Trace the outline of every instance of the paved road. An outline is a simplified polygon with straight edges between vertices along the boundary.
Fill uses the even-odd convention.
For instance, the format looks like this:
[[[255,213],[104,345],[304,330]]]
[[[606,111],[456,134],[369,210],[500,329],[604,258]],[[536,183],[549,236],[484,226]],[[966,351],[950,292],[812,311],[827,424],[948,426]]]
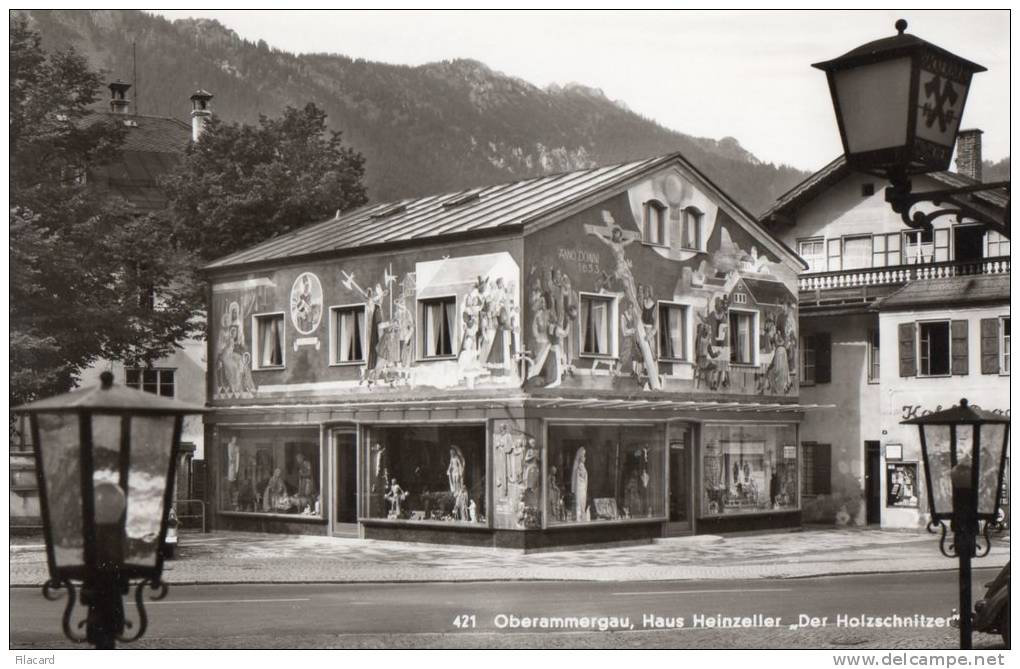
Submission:
[[[947,616],[956,599],[955,572],[917,573],[774,580],[674,582],[487,582],[374,584],[292,584],[173,586],[166,600],[149,604],[150,625],[145,644],[151,647],[248,647],[271,646],[324,647],[434,645],[439,639],[442,645],[563,645],[562,631],[513,626],[513,618],[570,617],[610,617],[592,624],[628,621],[618,633],[572,630],[566,644],[601,645],[611,636],[615,647],[650,638],[640,646],[693,647],[851,647],[856,646],[941,647],[954,642],[956,630],[926,627],[892,630],[840,625],[837,616]],[[64,644],[58,630],[62,604],[45,601],[37,589],[13,588],[11,592],[11,645],[45,647]],[[979,595],[996,570],[983,568],[975,571],[975,593]],[[751,617],[737,629],[719,629],[723,621]],[[683,629],[664,632],[657,625],[677,625],[683,618]],[[802,615],[815,619],[812,625],[790,628],[803,622]],[[990,648],[997,640],[987,636],[982,643]]]

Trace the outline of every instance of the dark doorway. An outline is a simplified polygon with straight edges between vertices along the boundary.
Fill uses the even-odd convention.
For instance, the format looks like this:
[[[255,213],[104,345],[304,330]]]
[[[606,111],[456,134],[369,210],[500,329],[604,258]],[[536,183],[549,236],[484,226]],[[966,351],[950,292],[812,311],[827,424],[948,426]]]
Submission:
[[[983,258],[983,252],[984,230],[982,226],[976,225],[963,225],[953,227],[954,256],[956,261],[970,262],[979,261]]]
[[[350,526],[356,527],[357,519],[357,479],[356,434],[352,432],[344,432],[338,431],[334,433],[336,473],[334,493],[335,505],[335,524],[334,531],[350,531]]]
[[[867,525],[879,525],[881,521],[881,449],[879,441],[865,441],[866,462],[865,483]]]

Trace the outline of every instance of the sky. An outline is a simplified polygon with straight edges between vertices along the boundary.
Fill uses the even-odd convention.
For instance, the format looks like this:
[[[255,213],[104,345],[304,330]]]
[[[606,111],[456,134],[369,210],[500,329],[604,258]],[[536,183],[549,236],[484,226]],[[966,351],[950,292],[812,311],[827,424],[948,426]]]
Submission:
[[[668,128],[691,135],[714,138],[732,136],[762,161],[788,164],[806,170],[817,170],[842,152],[824,73],[809,64],[834,58],[866,42],[895,34],[894,21],[906,18],[909,32],[989,69],[975,76],[961,127],[983,129],[983,158],[995,161],[1009,155],[1010,17],[1008,11],[909,11],[583,11],[308,11],[204,11],[180,10],[155,12],[173,19],[187,17],[214,18],[244,38],[295,53],[330,52],[368,60],[411,65],[457,58],[479,59],[493,69],[540,86],[576,82],[602,90],[607,97]]]

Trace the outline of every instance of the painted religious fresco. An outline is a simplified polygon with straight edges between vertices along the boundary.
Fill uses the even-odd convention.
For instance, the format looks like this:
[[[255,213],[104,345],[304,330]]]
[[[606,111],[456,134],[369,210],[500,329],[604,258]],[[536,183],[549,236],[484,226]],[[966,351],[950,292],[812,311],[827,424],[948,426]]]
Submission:
[[[478,246],[481,253],[451,257],[448,249],[376,258],[355,258],[275,271],[265,276],[215,283],[212,328],[214,367],[214,400],[256,399],[392,391],[414,392],[422,388],[460,389],[520,387],[523,353],[519,262],[509,253],[490,243]]]
[[[253,374],[253,354],[250,323],[253,314],[264,309],[275,301],[276,283],[265,277],[216,284],[213,288],[213,353],[214,357],[213,374],[213,399],[252,399],[259,389]]]
[[[493,497],[494,503],[493,525],[499,529],[536,529],[542,526],[542,450],[540,440],[540,425],[537,420],[505,419],[492,422],[492,471],[494,479]]]
[[[527,237],[525,386],[537,388],[573,388],[786,396],[797,394],[797,326],[796,272],[701,191],[672,170],[634,186],[626,192]]]

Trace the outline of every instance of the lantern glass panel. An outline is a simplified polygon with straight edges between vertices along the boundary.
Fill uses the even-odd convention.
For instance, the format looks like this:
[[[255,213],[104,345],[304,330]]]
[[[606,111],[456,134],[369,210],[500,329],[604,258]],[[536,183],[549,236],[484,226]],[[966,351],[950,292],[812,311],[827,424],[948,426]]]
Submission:
[[[848,153],[853,154],[869,151],[899,147],[907,145],[907,123],[909,115],[909,88],[911,68],[911,58],[905,57],[893,60],[836,71],[833,77]]]
[[[927,456],[926,463],[930,480],[930,493],[935,513],[942,514],[950,514],[952,510],[952,486],[950,474],[953,465],[950,453],[950,425],[941,425],[927,424],[921,426],[924,433]]]
[[[121,417],[116,415],[100,414],[93,414],[92,419],[92,430],[93,452],[92,457],[94,486],[104,483],[120,484]]]
[[[1005,425],[1000,423],[989,423],[980,426],[980,469],[978,481],[978,514],[995,514],[999,492],[998,488],[999,480],[999,468],[1002,463],[1002,456],[1005,445]]]
[[[44,480],[54,560],[57,568],[84,565],[83,515],[82,506],[79,417],[74,413],[41,413],[36,416],[39,434],[39,443],[35,446],[39,449]]]
[[[154,567],[156,562],[161,524],[166,511],[164,502],[168,481],[173,445],[175,417],[171,416],[136,416],[131,419],[130,435],[131,439],[131,473],[128,483],[128,495],[126,527],[128,541],[125,562],[130,564]]]
[[[953,148],[968,89],[968,85],[921,68],[919,74],[919,83],[917,107],[916,133],[918,137],[932,142],[944,147]]]

